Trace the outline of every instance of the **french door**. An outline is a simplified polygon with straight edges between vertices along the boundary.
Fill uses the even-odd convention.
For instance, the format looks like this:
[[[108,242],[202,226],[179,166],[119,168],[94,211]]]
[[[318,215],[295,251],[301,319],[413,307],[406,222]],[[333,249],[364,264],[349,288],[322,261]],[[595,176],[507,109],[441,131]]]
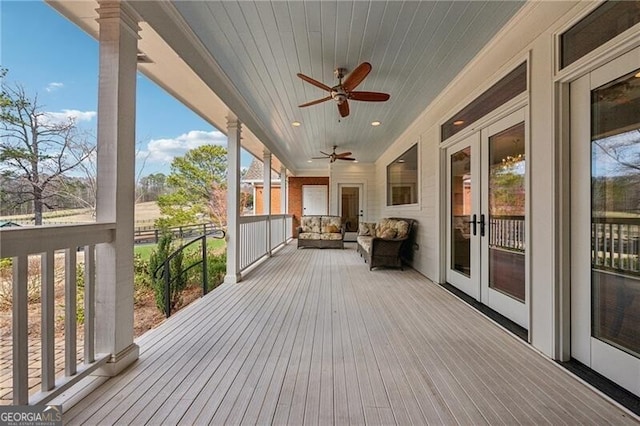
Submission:
[[[340,202],[339,208],[341,215],[342,221],[345,225],[345,232],[357,232],[360,222],[363,218],[364,213],[363,208],[363,184],[339,184]]]
[[[448,198],[447,203],[447,282],[525,328],[528,328],[528,292],[526,239],[527,213],[526,139],[525,110],[522,109],[471,135],[447,149]]]
[[[571,353],[573,357],[634,393],[640,396],[640,266],[639,262],[640,226],[640,49],[635,49],[571,83],[570,89],[571,115]]]

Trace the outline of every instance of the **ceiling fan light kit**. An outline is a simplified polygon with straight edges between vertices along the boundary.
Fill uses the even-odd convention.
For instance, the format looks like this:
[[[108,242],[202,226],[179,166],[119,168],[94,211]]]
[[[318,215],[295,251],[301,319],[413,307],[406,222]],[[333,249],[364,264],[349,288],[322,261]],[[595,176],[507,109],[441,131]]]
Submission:
[[[338,68],[333,71],[338,81],[338,85],[330,87],[312,78],[300,73],[296,75],[303,80],[325,91],[329,92],[329,96],[299,105],[299,107],[306,107],[314,105],[333,99],[336,103],[341,117],[348,117],[350,110],[348,100],[371,102],[382,102],[386,101],[390,98],[390,94],[378,92],[357,91],[353,90],[367,77],[373,67],[368,62],[364,62],[354,69],[343,81],[346,70],[345,68]]]

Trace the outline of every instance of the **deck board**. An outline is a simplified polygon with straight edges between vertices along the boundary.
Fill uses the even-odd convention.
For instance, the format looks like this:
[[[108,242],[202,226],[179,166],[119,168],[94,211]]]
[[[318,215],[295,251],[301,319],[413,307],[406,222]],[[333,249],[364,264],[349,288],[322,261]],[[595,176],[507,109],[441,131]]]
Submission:
[[[118,377],[113,378],[64,414],[64,424],[428,424],[638,424],[637,418],[618,408],[587,386],[439,286],[412,270],[370,270],[349,243],[345,250],[296,249],[292,243],[249,273],[240,284],[225,284],[138,339],[141,350],[140,359]]]

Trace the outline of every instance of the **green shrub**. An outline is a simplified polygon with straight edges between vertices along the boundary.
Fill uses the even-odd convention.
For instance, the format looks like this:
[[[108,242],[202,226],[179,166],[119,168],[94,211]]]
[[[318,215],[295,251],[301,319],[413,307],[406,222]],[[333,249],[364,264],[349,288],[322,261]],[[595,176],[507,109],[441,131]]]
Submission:
[[[226,273],[226,252],[222,254],[215,254],[215,250],[209,250],[207,254],[208,291],[212,290],[222,283],[223,280]],[[202,265],[200,264],[188,270],[188,286],[202,286]],[[186,270],[192,265],[201,261],[202,258],[201,247],[196,250],[189,250],[185,253],[184,264],[184,269]]]
[[[141,289],[152,289],[152,280],[150,279],[150,275],[149,268],[150,262],[147,258],[146,260],[141,254],[137,253],[134,256],[134,285],[136,290]]]
[[[4,271],[6,270],[10,271],[12,267],[13,263],[12,258],[0,258],[0,271]]]
[[[163,266],[166,259],[171,255],[174,250],[172,242],[173,236],[169,233],[163,233],[159,241],[156,249],[152,252],[149,262],[149,277],[153,287],[155,295],[156,305],[160,311],[166,314],[165,309],[165,283],[164,274],[168,271],[165,271]],[[173,311],[180,301],[182,291],[186,286],[187,282],[187,278],[183,273],[183,253],[179,252],[169,263],[169,275],[170,279],[169,292],[169,312]]]
[[[208,256],[208,269],[209,283],[208,290],[211,291],[222,283],[226,274],[226,252],[218,255],[212,255]]]

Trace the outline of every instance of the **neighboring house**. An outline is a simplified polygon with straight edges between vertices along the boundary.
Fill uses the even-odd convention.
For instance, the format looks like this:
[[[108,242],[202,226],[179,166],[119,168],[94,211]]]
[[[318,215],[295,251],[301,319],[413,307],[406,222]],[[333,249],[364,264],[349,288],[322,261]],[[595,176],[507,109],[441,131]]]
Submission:
[[[246,214],[261,215],[265,214],[264,209],[264,200],[263,196],[264,190],[264,163],[258,159],[254,158],[247,171],[242,178],[241,185],[243,189],[248,186],[248,190],[253,196],[253,209],[245,212]],[[280,179],[279,174],[272,170],[271,173],[271,214],[281,214],[281,202]]]

